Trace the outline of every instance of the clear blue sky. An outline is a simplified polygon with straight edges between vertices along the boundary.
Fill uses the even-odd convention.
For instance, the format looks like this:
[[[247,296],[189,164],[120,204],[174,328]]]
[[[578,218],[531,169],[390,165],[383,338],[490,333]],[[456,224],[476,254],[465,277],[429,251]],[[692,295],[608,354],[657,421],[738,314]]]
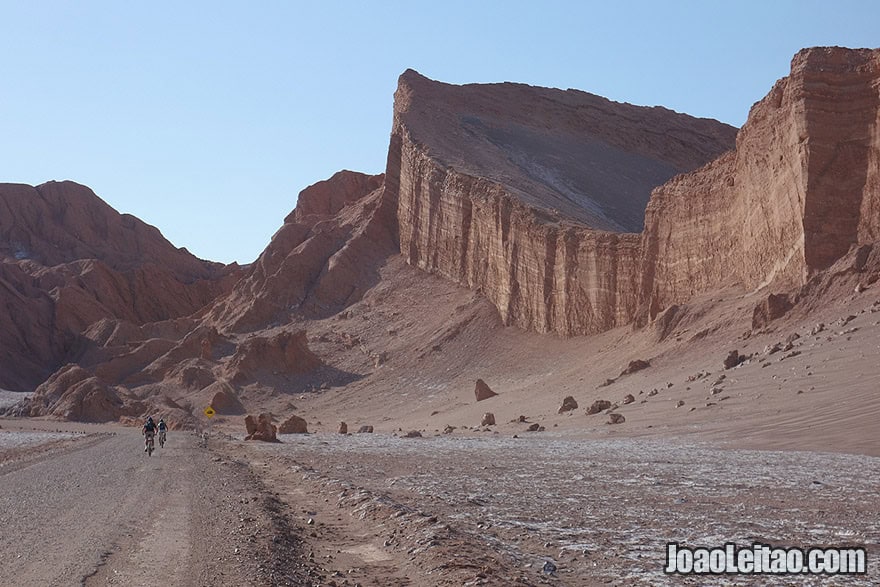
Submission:
[[[791,56],[802,47],[818,45],[880,46],[880,3],[871,1],[651,2],[568,2],[466,1],[398,2],[192,1],[1,1],[0,6],[0,181],[34,184],[67,178],[87,185],[112,206],[159,227],[169,240],[208,260],[250,262],[262,251],[303,188],[344,168],[373,173],[383,172],[398,74],[411,67],[434,79],[455,83],[511,81],[588,91],[619,101],[667,107],[741,126],[749,110],[789,68]]]

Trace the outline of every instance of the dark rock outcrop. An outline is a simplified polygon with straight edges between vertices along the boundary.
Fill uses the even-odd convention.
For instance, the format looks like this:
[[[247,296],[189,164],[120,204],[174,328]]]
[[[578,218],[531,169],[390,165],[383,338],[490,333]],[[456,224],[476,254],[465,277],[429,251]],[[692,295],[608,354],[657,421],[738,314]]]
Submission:
[[[498,395],[498,394],[491,389],[482,379],[477,379],[475,385],[475,397],[477,402],[482,401]]]

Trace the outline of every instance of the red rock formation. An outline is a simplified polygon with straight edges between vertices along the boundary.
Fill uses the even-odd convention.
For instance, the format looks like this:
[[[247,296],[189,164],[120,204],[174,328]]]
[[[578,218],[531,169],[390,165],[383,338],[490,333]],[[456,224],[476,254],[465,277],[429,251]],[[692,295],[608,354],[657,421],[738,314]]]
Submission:
[[[70,364],[64,367],[54,374],[36,390],[34,396],[28,401],[29,413],[23,414],[32,416],[49,415],[62,419],[89,422],[104,422],[117,420],[122,416],[138,414],[144,407],[138,402],[124,402],[117,392],[98,378],[91,375],[79,366]]]
[[[693,169],[732,147],[735,129],[715,121],[696,119],[660,108],[646,108],[616,103],[582,92],[544,89],[514,84],[454,86],[431,81],[409,70],[399,78],[385,188],[397,198],[401,252],[411,264],[480,290],[495,304],[505,322],[541,332],[554,331],[567,334],[595,332],[629,321],[638,305],[640,238],[632,233],[640,229],[651,189],[680,172]]]
[[[286,323],[294,313],[314,317],[329,316],[355,302],[378,280],[377,267],[389,256],[396,252],[396,220],[392,200],[385,197],[382,175],[370,176],[345,170],[302,191],[296,208],[285,220],[267,248],[256,261],[250,274],[238,283],[232,293],[211,310],[210,319],[222,329],[237,332],[247,332],[262,329],[274,323]]]
[[[0,357],[17,368],[0,370],[0,387],[31,390],[64,362],[77,359],[74,342],[94,323],[109,317],[139,324],[189,315],[213,301],[219,295],[228,292],[238,275],[237,268],[199,260],[184,249],[176,249],[155,228],[127,215],[120,215],[85,187],[71,182],[50,182],[37,187],[0,183],[0,296],[7,311],[0,318],[4,334],[0,341]]]
[[[857,246],[880,239],[880,51],[824,48],[801,51],[792,61],[792,72],[754,107],[731,152],[733,129],[714,121],[698,120],[663,109],[618,104],[580,92],[541,89],[512,84],[449,86],[406,72],[397,93],[386,175],[372,176],[344,171],[301,192],[297,206],[255,264],[242,269],[203,262],[166,242],[156,229],[110,209],[87,189],[67,182],[36,187],[0,185],[0,362],[0,388],[39,389],[21,409],[30,414],[82,419],[127,418],[158,411],[191,422],[196,407],[241,384],[294,387],[296,378],[324,365],[308,347],[303,323],[333,315],[361,298],[379,279],[379,267],[400,250],[409,263],[480,291],[496,305],[505,323],[543,332],[590,333],[635,321],[640,324],[653,320],[658,339],[672,335],[689,314],[683,303],[696,293],[735,283],[754,290],[771,283],[776,291],[803,284]],[[360,343],[356,334],[345,333],[349,350]]]
[[[818,48],[801,51],[793,58],[791,75],[778,82],[766,98],[754,106],[731,152],[733,128],[667,111],[616,104],[591,95],[508,84],[451,87],[406,71],[395,96],[395,111],[386,178],[386,192],[397,197],[401,252],[411,264],[481,291],[496,305],[505,323],[542,332],[569,334],[596,332],[636,320],[640,325],[699,292],[736,283],[753,290],[772,283],[780,288],[803,285],[812,273],[826,269],[853,246],[880,238],[880,92],[880,51]],[[688,171],[717,157],[702,168],[676,177],[654,190],[646,209],[647,192],[680,171]],[[644,232],[637,231],[644,210]]]
[[[240,414],[245,412],[244,407],[230,384],[223,382],[219,382],[215,384],[218,388],[213,395],[209,405],[219,414]]]
[[[308,347],[306,331],[290,332],[285,331],[271,336],[252,336],[239,344],[227,365],[227,370],[230,380],[239,382],[249,380],[263,372],[287,374],[300,374],[307,373],[321,366],[322,362]]]
[[[833,48],[815,48],[802,50],[792,59],[791,74],[777,83],[765,98],[753,106],[748,120],[737,137],[736,149],[698,171],[675,178],[655,191],[646,212],[642,296],[644,313],[650,318],[663,308],[725,283],[740,283],[751,290],[773,283],[781,288],[803,285],[811,274],[827,268],[853,245],[876,240],[880,234],[880,107],[880,51]]]
[[[245,420],[246,427],[248,434],[244,440],[255,440],[267,442],[280,442],[277,438],[277,427],[271,423],[271,417],[265,413],[261,413],[255,422],[253,416],[248,415]]]
[[[308,432],[307,423],[305,419],[295,415],[291,415],[288,419],[283,422],[278,428],[278,433],[285,434],[307,434]]]

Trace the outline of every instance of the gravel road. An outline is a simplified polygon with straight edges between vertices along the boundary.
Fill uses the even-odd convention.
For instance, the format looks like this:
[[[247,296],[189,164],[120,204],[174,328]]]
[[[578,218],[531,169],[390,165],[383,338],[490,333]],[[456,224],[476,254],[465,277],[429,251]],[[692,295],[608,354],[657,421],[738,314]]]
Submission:
[[[224,461],[213,453],[206,440],[190,433],[171,433],[165,448],[148,457],[142,450],[142,439],[135,430],[91,434],[10,460],[0,446],[0,551],[4,555],[0,571],[0,585],[66,586],[121,585],[311,585],[310,569],[300,562],[299,542],[284,522],[285,515],[243,463]]]

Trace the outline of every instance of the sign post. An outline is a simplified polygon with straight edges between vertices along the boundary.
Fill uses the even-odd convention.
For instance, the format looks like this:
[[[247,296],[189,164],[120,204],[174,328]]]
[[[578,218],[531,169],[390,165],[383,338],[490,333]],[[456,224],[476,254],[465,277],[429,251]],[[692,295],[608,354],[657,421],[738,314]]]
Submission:
[[[212,419],[216,412],[213,407],[210,405],[203,410],[204,415],[208,418],[209,422],[208,423],[208,431],[212,430],[211,429],[211,425]]]

